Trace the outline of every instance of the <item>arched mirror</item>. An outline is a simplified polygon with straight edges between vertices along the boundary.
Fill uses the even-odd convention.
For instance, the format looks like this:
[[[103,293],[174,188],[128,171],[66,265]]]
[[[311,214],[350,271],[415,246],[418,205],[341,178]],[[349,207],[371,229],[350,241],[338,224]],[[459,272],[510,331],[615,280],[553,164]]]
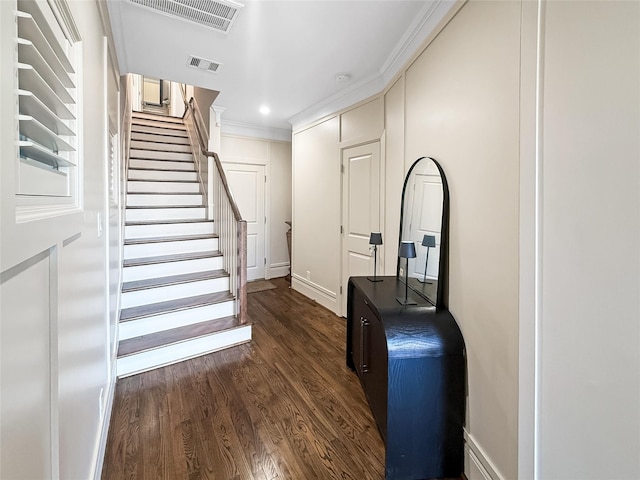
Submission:
[[[416,257],[406,260],[398,257],[397,278],[404,283],[406,278],[408,288],[437,307],[444,307],[445,261],[448,237],[448,221],[449,195],[445,174],[437,161],[429,157],[422,157],[415,161],[409,170],[405,179],[403,191],[400,222],[400,242],[409,241],[415,244]],[[408,263],[408,272],[403,271]]]

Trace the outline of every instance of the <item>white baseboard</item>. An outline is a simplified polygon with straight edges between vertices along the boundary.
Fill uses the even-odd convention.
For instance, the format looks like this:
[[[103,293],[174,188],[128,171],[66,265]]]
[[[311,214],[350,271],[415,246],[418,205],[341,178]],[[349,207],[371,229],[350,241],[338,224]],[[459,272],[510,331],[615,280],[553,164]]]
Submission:
[[[335,292],[331,292],[323,287],[301,277],[293,273],[292,278],[292,288],[297,291],[317,302],[321,305],[335,313],[338,312],[338,304]]]
[[[98,441],[97,449],[93,464],[93,473],[90,478],[94,480],[101,480],[109,430],[111,416],[114,402],[116,381],[115,372],[116,359],[112,358],[112,374],[107,387],[106,397],[106,401],[104,409],[104,413],[100,427],[100,435]]]
[[[488,456],[475,440],[473,436],[465,429],[464,434],[465,445],[464,448],[464,473],[468,480],[505,480]]]
[[[268,267],[268,275],[267,279],[283,277],[289,274],[290,270],[290,263],[286,262],[279,263],[273,264]]]

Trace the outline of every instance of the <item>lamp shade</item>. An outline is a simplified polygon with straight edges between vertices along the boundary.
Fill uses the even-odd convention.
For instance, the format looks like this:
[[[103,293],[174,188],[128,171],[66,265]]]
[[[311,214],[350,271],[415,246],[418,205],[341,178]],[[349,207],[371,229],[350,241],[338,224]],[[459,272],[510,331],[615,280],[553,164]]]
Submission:
[[[416,251],[414,242],[410,241],[402,241],[399,247],[399,251],[398,255],[402,258],[416,258]]]
[[[381,245],[383,244],[381,232],[371,232],[370,237],[369,244],[372,245]]]
[[[421,245],[427,247],[435,247],[436,245],[436,241],[435,236],[431,235],[424,235]]]

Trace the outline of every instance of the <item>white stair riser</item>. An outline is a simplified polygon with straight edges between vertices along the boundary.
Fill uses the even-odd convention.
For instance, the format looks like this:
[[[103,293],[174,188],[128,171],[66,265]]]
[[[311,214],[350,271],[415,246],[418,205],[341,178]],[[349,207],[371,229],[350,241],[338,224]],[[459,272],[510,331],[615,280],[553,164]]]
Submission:
[[[206,220],[206,215],[205,208],[191,207],[181,208],[133,209],[126,209],[125,217],[126,221],[146,221],[169,220]]]
[[[138,125],[134,124],[132,127],[132,133],[149,133],[162,135],[169,136],[178,136],[188,138],[187,130],[182,130],[168,129],[161,126]]]
[[[223,258],[220,256],[216,257],[210,257],[199,259],[187,260],[146,265],[131,266],[123,268],[123,282],[142,280],[165,277],[175,275],[201,272],[215,270],[219,270],[223,268]]]
[[[169,170],[191,171],[195,171],[195,164],[192,162],[185,162],[165,160],[144,160],[131,158],[129,162],[130,168],[135,169],[146,169]]]
[[[128,180],[145,180],[162,181],[166,180],[181,181],[197,181],[197,172],[182,171],[178,172],[172,171],[144,170],[137,170],[133,169],[128,171]]]
[[[202,195],[200,194],[127,194],[127,206],[134,206],[198,206],[203,204]]]
[[[251,340],[251,325],[244,326],[228,330],[159,348],[117,359],[117,376],[121,377],[145,371],[160,366],[167,365],[247,342]]]
[[[132,159],[137,159],[139,158],[148,159],[165,160],[182,161],[188,162],[193,160],[192,154],[190,152],[186,153],[171,152],[150,150],[140,150],[131,148],[129,157]]]
[[[137,239],[163,237],[214,234],[214,222],[195,222],[193,223],[159,224],[153,225],[133,225],[125,226],[125,239]]]
[[[200,185],[196,182],[174,182],[132,181],[127,181],[127,193],[155,193],[159,192],[170,193],[200,193]]]
[[[166,135],[160,135],[151,133],[137,132],[132,132],[131,137],[132,141],[136,140],[138,141],[155,142],[169,144],[167,143],[182,145],[190,145],[188,137],[181,137]]]
[[[218,238],[206,238],[208,239],[186,240],[171,242],[163,242],[128,245],[124,245],[124,259],[143,258],[164,255],[171,255],[175,254],[201,252],[218,250]]]
[[[187,309],[123,322],[119,324],[119,340],[123,340],[183,326],[191,325],[206,321],[235,315],[235,300],[229,300],[224,302]]]
[[[193,296],[219,292],[229,290],[229,277],[222,277],[213,279],[197,281],[136,291],[126,292],[122,292],[121,301],[122,308],[127,308],[161,302],[179,299]]]
[[[152,142],[137,140],[132,140],[130,146],[131,149],[149,151],[175,152],[191,154],[191,149],[190,145],[179,144],[171,143],[166,143]]]

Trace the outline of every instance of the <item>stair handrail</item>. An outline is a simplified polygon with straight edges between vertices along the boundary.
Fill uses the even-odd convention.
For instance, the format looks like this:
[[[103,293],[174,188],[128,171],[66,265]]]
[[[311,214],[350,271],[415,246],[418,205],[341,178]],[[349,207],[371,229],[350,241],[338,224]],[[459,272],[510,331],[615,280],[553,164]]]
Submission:
[[[215,231],[218,235],[219,249],[223,256],[224,269],[230,274],[230,291],[236,296],[236,316],[240,324],[245,324],[247,320],[247,295],[246,291],[247,273],[247,222],[243,220],[230,188],[223,168],[217,153],[208,151],[208,131],[200,113],[196,100],[192,97],[187,103],[185,90],[183,94],[186,109],[183,119],[186,126],[193,152],[209,219],[213,219]]]

